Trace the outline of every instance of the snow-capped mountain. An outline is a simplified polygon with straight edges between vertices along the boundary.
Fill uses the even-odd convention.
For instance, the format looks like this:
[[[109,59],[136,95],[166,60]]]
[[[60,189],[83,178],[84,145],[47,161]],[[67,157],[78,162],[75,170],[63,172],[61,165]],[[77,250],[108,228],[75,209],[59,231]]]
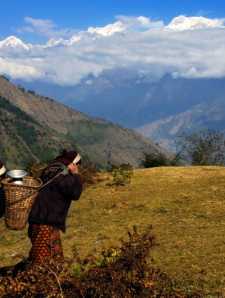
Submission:
[[[97,76],[106,71],[121,68],[133,69],[159,78],[168,73],[176,77],[193,78],[219,78],[225,76],[224,46],[225,42],[225,19],[220,19],[201,17],[176,16],[167,25],[161,20],[153,20],[144,16],[133,17],[127,16],[117,16],[115,22],[97,27],[89,27],[84,30],[58,28],[53,23],[46,41],[39,43],[40,39],[31,45],[12,35],[4,40],[0,41],[0,52],[2,61],[0,65],[0,74],[8,74],[14,79],[19,77],[17,66],[31,69],[41,80],[62,85],[72,86],[79,83],[82,79],[90,74]],[[38,24],[32,18],[28,18],[31,24]],[[22,78],[26,77],[24,71],[20,71]],[[30,34],[35,33],[35,28],[31,28]],[[26,79],[31,80],[29,70]]]
[[[26,44],[21,40],[18,38],[14,36],[10,36],[5,39],[1,41],[0,42],[0,50],[14,49],[15,50],[22,50],[29,51],[29,50],[32,46],[30,44]]]
[[[174,18],[166,25],[163,20],[154,20],[144,16],[133,17],[129,16],[117,16],[115,22],[98,27],[90,27],[85,30],[69,30],[65,28],[59,28],[50,22],[50,31],[47,40],[42,44],[35,43],[31,45],[16,37],[12,36],[0,42],[0,74],[5,74],[30,89],[55,98],[90,115],[104,118],[131,128],[145,127],[154,123],[154,135],[159,135],[156,130],[161,122],[154,122],[163,120],[163,129],[167,129],[168,122],[173,131],[178,133],[187,126],[181,118],[192,119],[192,127],[198,128],[199,124],[211,127],[214,125],[210,119],[215,119],[216,109],[209,114],[205,113],[208,104],[218,105],[218,100],[225,100],[225,62],[224,55],[225,33],[225,20],[200,16],[187,16],[181,15]],[[31,26],[37,23],[34,19],[28,18]],[[222,114],[219,127],[223,127],[224,118]],[[196,122],[196,118],[203,119],[207,115],[208,119]],[[198,110],[199,105],[205,107],[202,112]],[[175,115],[181,115],[176,121]],[[194,112],[198,117],[191,117]],[[172,125],[178,120],[179,125]]]

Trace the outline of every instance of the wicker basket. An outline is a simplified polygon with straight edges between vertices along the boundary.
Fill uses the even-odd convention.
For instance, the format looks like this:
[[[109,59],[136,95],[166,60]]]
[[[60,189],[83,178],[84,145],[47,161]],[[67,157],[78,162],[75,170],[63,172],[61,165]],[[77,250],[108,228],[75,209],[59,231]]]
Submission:
[[[26,225],[31,208],[40,187],[41,187],[42,183],[40,179],[35,179],[32,177],[27,176],[23,178],[23,184],[19,185],[15,184],[11,178],[7,178],[3,179],[2,184],[4,189],[5,195],[6,210],[5,211],[5,221],[6,225],[9,229],[18,230],[22,230]]]

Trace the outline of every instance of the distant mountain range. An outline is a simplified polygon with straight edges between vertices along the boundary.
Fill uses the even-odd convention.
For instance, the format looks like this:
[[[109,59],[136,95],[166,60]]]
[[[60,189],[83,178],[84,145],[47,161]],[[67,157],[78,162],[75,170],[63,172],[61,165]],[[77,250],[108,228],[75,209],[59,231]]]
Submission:
[[[32,91],[26,91],[22,86],[18,87],[10,82],[7,78],[0,76],[0,136],[1,140],[0,147],[0,158],[4,160],[8,166],[25,166],[32,163],[42,161],[46,161],[56,156],[61,149],[66,148],[76,148],[80,151],[82,155],[87,157],[93,162],[100,166],[106,166],[109,161],[114,164],[129,163],[136,167],[140,165],[145,152],[153,153],[157,154],[163,150],[161,148],[132,130],[123,128],[110,122],[100,119],[90,117],[86,115],[55,101],[50,98],[41,96]]]
[[[31,45],[27,44],[26,44],[19,39],[14,36],[9,36],[9,37],[5,39],[0,41],[0,50],[2,51],[7,50],[5,51],[11,50],[15,50],[17,51],[22,50],[26,51],[30,49]]]
[[[80,83],[74,86],[61,86],[39,81],[34,81],[29,83],[25,83],[26,87],[39,92],[48,96],[52,96],[69,106],[74,107],[90,115],[104,118],[129,128],[133,128],[140,132],[145,136],[149,137],[169,148],[173,148],[175,139],[185,131],[199,130],[205,128],[211,128],[225,131],[225,78],[217,79],[200,79],[174,78],[169,74],[164,76],[158,80],[152,80],[152,78],[133,70],[123,68],[105,71],[97,77],[90,75],[81,80]]]

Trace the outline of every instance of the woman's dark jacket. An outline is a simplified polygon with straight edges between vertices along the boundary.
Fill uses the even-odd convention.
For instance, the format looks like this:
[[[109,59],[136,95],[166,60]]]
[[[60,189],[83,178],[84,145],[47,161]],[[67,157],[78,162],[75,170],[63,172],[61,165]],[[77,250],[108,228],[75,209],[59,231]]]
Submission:
[[[78,200],[81,194],[82,190],[82,184],[80,176],[77,174],[61,174],[42,189],[40,190],[38,195],[35,201],[29,216],[28,220],[29,224],[42,224],[51,225],[65,232],[65,223],[67,214],[72,200]],[[43,177],[43,182],[45,183],[47,179],[44,179],[47,177]]]
[[[5,211],[5,194],[2,186],[1,185],[0,183],[0,218],[4,215]]]

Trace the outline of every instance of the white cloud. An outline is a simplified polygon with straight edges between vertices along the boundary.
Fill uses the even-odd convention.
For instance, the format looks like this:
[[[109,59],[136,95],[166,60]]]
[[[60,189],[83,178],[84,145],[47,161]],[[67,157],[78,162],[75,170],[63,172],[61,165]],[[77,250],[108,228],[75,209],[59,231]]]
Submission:
[[[37,30],[44,33],[54,30],[56,27],[52,20],[36,19],[29,17],[25,17],[25,19],[24,19],[27,24],[30,25],[33,30]]]
[[[123,23],[127,30],[129,29],[131,30],[138,31],[149,30],[147,29],[158,28],[163,27],[164,25],[163,21],[153,21],[149,18],[144,16],[135,17],[119,15],[119,16],[116,17],[116,19]]]
[[[225,23],[225,19],[211,19],[204,17],[188,17],[181,15],[182,16],[175,17],[169,24],[166,28],[171,29],[176,31],[191,30],[202,29],[209,28],[213,28],[224,27]]]
[[[27,65],[24,64],[24,61],[22,61],[22,62],[10,59],[4,59],[0,57],[0,73],[2,74],[6,74],[15,79],[22,78],[20,79],[30,80],[37,79],[41,77],[42,77],[42,75],[38,70],[31,66]]]
[[[112,35],[116,33],[125,31],[126,28],[122,22],[118,21],[118,22],[111,24],[106,25],[108,26],[102,27],[89,27],[88,30],[89,33],[93,34],[95,33],[104,36],[108,36]]]
[[[104,36],[110,36],[116,33],[118,33],[130,31],[141,31],[150,29],[155,28],[163,27],[163,22],[161,21],[152,21],[148,18],[143,16],[135,17],[133,17],[120,15],[116,17],[117,21],[112,24],[109,24],[103,27],[92,27],[88,28],[88,32],[91,33],[95,33]]]
[[[36,19],[28,16],[24,18],[24,22],[27,24],[18,30],[19,33],[27,32],[40,35],[49,38],[58,38],[62,37],[66,38],[71,36],[74,32],[76,30],[68,29],[69,28],[62,29],[58,28],[58,27],[52,20],[46,19]]]
[[[225,76],[225,62],[224,58],[225,46],[225,32],[224,19],[211,19],[203,17],[191,17],[179,16],[175,18],[167,25],[160,21],[155,21],[143,16],[135,17],[117,16],[115,22],[102,27],[91,27],[84,31],[70,30],[74,34],[66,36],[67,29],[59,29],[51,20],[38,20],[30,18],[26,20],[31,25],[30,29],[48,37],[46,44],[29,46],[27,51],[21,52],[15,46],[12,52],[9,47],[3,51],[0,46],[0,57],[5,57],[4,66],[2,61],[1,71],[14,77],[40,78],[62,84],[75,84],[83,77],[90,73],[97,75],[105,70],[121,67],[137,70],[153,77],[159,77],[168,72],[175,76],[194,77],[220,77]],[[17,41],[18,45],[23,41]]]

